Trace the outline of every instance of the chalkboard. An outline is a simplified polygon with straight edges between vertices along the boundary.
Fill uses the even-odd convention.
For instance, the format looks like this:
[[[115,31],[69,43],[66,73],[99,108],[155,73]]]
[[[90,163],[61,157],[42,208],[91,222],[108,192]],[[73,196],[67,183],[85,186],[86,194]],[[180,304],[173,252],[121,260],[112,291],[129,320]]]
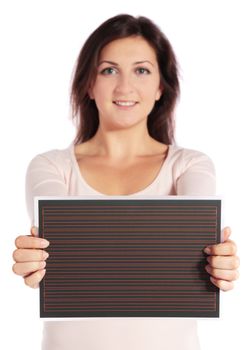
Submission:
[[[46,268],[47,272],[40,285],[40,317],[47,317],[219,317],[219,290],[210,282],[208,274],[205,270],[206,256],[203,251],[206,246],[220,242],[221,200],[214,198],[184,198],[173,196],[165,196],[154,198],[122,198],[114,197],[94,198],[76,198],[36,197],[36,210],[40,236],[50,241],[50,246],[46,249],[49,254]]]

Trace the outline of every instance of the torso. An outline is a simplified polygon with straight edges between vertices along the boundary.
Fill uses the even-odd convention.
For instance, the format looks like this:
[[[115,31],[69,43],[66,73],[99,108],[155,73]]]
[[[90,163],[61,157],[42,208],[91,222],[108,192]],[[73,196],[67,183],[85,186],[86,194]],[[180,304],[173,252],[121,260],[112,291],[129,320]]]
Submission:
[[[110,160],[103,157],[92,154],[92,156],[88,151],[89,147],[85,147],[85,143],[75,146],[75,156],[78,163],[81,174],[84,179],[92,188],[101,193],[108,195],[128,195],[142,190],[152,183],[159,173],[159,172],[168,153],[168,145],[157,142],[153,145],[153,149],[147,154],[143,156],[139,156],[129,161],[121,161],[113,162]]]

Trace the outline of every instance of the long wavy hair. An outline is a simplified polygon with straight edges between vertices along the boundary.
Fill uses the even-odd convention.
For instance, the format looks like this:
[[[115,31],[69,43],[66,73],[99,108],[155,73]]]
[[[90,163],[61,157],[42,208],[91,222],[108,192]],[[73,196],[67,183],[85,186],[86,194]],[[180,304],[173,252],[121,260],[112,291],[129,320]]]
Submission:
[[[147,124],[149,135],[158,141],[168,145],[174,143],[174,110],[179,94],[178,64],[172,47],[168,39],[157,26],[150,19],[141,16],[135,17],[126,14],[122,14],[111,18],[103,23],[88,37],[81,50],[77,61],[72,83],[71,96],[72,115],[73,119],[77,119],[77,131],[74,143],[75,145],[86,141],[92,138],[95,134],[99,125],[99,114],[94,100],[90,99],[88,91],[97,74],[97,67],[100,53],[104,46],[115,40],[132,36],[141,36],[152,46],[156,53],[159,70],[162,89],[162,96],[155,104],[147,119]]]

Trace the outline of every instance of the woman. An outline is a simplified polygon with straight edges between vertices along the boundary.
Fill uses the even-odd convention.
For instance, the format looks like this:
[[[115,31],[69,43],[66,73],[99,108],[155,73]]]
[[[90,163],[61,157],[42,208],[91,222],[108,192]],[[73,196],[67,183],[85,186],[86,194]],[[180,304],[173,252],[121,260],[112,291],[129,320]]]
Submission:
[[[174,143],[174,131],[173,112],[179,93],[178,73],[176,59],[170,44],[158,27],[145,17],[134,18],[128,15],[119,15],[108,20],[95,30],[85,43],[79,55],[72,88],[72,99],[74,114],[77,119],[77,135],[74,143],[65,150],[53,150],[37,156],[31,162],[27,171],[27,207],[33,221],[33,197],[39,195],[54,195],[58,196],[95,194],[104,195],[215,195],[215,177],[213,164],[207,156],[199,152],[178,147]],[[43,349],[139,349],[199,349],[195,319],[141,319],[111,318],[109,319],[87,319],[73,321],[45,323]],[[37,287],[45,274],[46,259],[49,255],[42,249],[47,247],[50,242],[36,237],[36,229],[32,227],[30,236],[19,236],[16,240],[17,248],[13,255],[16,262],[13,267],[15,273],[24,277],[25,283],[31,287]],[[212,283],[223,290],[230,290],[238,274],[237,269],[239,264],[234,243],[228,239],[231,232],[229,228],[224,228],[224,243],[205,248],[205,252],[209,254],[207,267]]]

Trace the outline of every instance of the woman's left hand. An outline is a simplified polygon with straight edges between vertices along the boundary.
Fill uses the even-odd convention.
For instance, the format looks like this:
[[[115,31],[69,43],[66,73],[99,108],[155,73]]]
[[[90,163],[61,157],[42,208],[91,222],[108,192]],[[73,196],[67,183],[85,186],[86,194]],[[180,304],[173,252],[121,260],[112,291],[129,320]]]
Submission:
[[[222,233],[224,238],[223,243],[218,244],[206,247],[203,251],[210,256],[207,257],[208,264],[206,266],[206,271],[211,275],[210,279],[212,283],[223,291],[227,291],[233,289],[234,285],[233,281],[239,278],[238,268],[240,264],[238,256],[236,254],[237,250],[235,242],[229,239],[231,233],[231,229],[229,227],[225,227]]]

